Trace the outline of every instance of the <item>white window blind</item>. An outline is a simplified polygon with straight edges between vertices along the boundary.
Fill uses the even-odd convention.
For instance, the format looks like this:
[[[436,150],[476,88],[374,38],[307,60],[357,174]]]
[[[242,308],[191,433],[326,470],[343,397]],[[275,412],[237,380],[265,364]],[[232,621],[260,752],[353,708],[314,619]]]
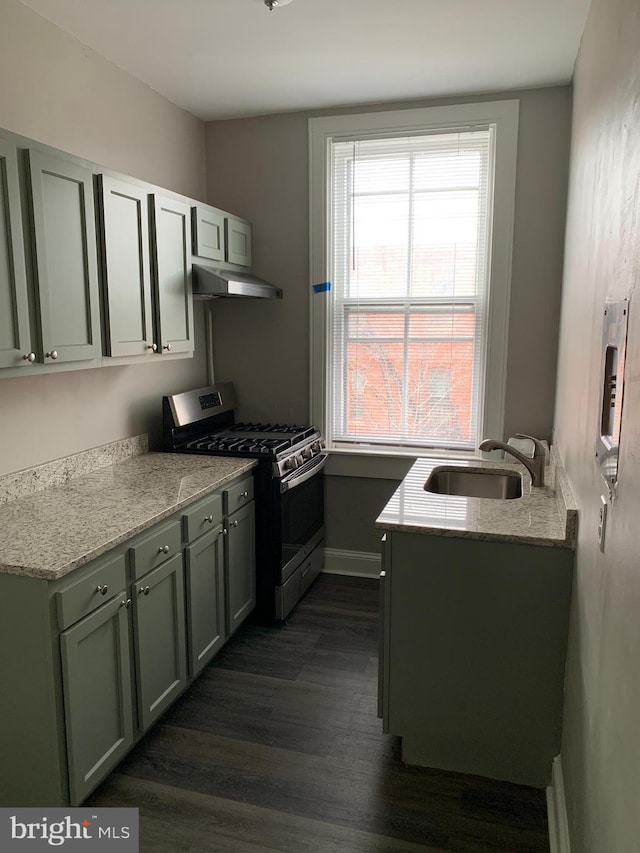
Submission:
[[[369,446],[469,449],[477,447],[482,416],[483,382],[487,332],[487,309],[493,173],[493,129],[489,127],[406,136],[330,141],[328,258],[332,283],[327,333],[328,426],[333,447]]]

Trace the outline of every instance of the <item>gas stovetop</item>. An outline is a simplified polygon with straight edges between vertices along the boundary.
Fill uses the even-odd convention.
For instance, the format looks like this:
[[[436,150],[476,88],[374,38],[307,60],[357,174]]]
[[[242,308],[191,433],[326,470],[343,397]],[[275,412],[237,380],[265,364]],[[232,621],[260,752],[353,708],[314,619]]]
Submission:
[[[276,423],[234,422],[235,393],[231,383],[223,383],[163,398],[163,428],[165,449],[169,451],[255,458],[271,470],[274,477],[282,477],[288,472],[301,468],[306,472],[312,461],[324,454],[325,444],[318,429],[312,427]]]
[[[319,438],[319,432],[313,428],[296,425],[252,423],[238,423],[224,430],[218,431],[196,438],[186,445],[189,450],[208,452],[225,455],[250,455],[275,457],[299,444]]]

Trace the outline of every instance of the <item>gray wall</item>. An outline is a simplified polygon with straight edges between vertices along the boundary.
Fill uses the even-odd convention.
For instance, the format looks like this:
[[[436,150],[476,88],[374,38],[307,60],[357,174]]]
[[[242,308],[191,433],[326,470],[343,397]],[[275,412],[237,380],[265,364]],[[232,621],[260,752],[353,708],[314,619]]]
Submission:
[[[205,185],[204,125],[15,0],[0,0],[0,126],[53,146],[186,195],[203,198]],[[204,382],[205,372],[202,350],[202,315],[197,309],[197,358],[141,367],[122,367],[0,380],[0,475],[146,430],[157,440],[159,434],[161,394],[196,387]]]
[[[217,377],[234,379],[240,392],[242,417],[308,420],[309,400],[309,216],[307,119],[312,115],[363,111],[372,107],[345,110],[302,112],[206,124],[208,201],[247,217],[254,222],[254,255],[256,271],[284,288],[285,298],[280,304],[219,302],[214,306]],[[548,438],[552,429],[571,112],[571,87],[564,87],[456,98],[457,103],[502,98],[520,98],[520,122],[513,263],[513,281],[509,333],[505,433],[510,436],[519,430]],[[369,531],[378,509],[380,490],[373,485],[365,500],[358,500],[363,487],[348,477],[346,484],[329,483],[327,508],[328,544],[332,547],[371,551],[372,534],[363,534],[354,541],[353,528]],[[455,102],[451,99],[381,105],[377,108],[408,107]],[[351,505],[351,515],[345,516],[343,506]]]
[[[571,168],[555,431],[581,512],[567,671],[562,756],[573,853],[629,853],[640,850],[640,734],[640,533],[640,305],[634,304],[640,267],[640,6],[636,0],[593,0],[576,67]],[[631,295],[625,394],[622,423],[618,497],[610,508],[605,553],[600,553],[596,539],[599,501],[603,488],[594,460],[600,391],[602,313],[606,297],[620,298]]]

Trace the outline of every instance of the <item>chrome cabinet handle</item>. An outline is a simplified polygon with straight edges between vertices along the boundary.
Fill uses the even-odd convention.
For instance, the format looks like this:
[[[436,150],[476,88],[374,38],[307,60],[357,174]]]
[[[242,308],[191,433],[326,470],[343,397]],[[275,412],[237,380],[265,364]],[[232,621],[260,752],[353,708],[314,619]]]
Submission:
[[[150,588],[151,587],[148,586],[144,587],[140,587],[138,591],[138,595],[143,594],[146,596],[148,596],[150,592]]]
[[[53,351],[45,353],[46,358],[50,358],[55,361],[58,357],[58,353],[56,350],[51,350]]]
[[[126,607],[124,608],[129,608],[131,604],[131,599],[121,600],[121,606]]]
[[[160,546],[159,550],[158,548],[158,553],[161,553],[168,554],[170,550],[169,545],[164,545],[166,546]]]
[[[35,362],[36,358],[36,354],[33,352],[28,352],[30,353],[22,355],[22,360],[27,361],[31,363]]]
[[[239,499],[244,499],[248,498],[249,494],[248,491],[245,491],[239,495]]]
[[[166,344],[168,345],[163,345],[163,349],[169,351],[169,353],[172,349],[172,345],[170,344]]]
[[[203,522],[213,523],[213,516],[211,515],[209,515],[204,517]]]
[[[222,533],[225,536],[229,535],[228,534],[228,530],[227,528],[223,528]]]
[[[152,343],[151,345],[147,345],[147,349],[151,349],[153,352],[157,352],[157,350],[158,348],[156,343]]]
[[[104,585],[98,585],[95,591],[99,593],[103,596],[107,594],[108,590],[108,586],[106,584]]]
[[[236,520],[235,520],[231,522],[231,525],[236,528],[238,527],[239,522]]]

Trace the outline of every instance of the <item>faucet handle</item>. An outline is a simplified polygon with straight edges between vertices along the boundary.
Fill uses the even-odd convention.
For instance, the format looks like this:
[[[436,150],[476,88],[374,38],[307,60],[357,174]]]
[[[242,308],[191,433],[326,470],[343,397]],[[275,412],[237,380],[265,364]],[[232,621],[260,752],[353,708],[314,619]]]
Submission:
[[[546,456],[546,449],[542,441],[532,436],[524,434],[516,434],[517,439],[518,438],[531,440],[534,444],[534,453],[533,458],[543,457]]]

